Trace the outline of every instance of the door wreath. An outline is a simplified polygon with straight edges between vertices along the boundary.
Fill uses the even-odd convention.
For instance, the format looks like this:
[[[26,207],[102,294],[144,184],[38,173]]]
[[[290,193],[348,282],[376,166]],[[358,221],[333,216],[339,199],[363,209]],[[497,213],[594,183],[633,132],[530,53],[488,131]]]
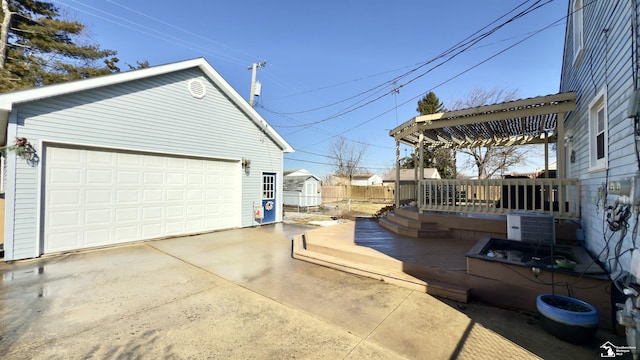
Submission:
[[[266,201],[265,208],[268,212],[269,211],[273,209],[274,205],[273,201],[268,201],[267,203]]]

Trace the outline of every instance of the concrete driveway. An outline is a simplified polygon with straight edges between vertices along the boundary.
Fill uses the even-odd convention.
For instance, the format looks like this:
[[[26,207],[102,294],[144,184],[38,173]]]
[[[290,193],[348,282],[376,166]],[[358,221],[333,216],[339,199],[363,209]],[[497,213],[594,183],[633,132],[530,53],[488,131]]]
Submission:
[[[292,235],[303,232],[304,228],[293,225],[279,224],[268,226],[147,242],[0,265],[0,359],[101,359],[140,358],[159,359],[202,358],[274,359],[297,358],[328,359],[409,359],[560,358],[598,358],[599,349],[566,344],[546,334],[530,315],[470,304],[465,306],[443,302],[429,295],[292,259],[290,253]],[[534,332],[539,334],[534,343],[530,340]]]

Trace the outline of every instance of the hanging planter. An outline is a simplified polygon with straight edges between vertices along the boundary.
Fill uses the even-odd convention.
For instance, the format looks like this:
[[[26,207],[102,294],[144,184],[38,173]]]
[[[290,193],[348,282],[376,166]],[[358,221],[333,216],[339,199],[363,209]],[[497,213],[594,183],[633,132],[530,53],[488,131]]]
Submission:
[[[16,137],[14,145],[8,145],[0,148],[0,152],[5,153],[5,155],[7,151],[11,151],[15,152],[17,156],[25,160],[29,161],[33,161],[36,156],[36,152],[33,147],[25,137]]]
[[[583,301],[573,298],[564,296],[548,294],[538,295],[536,303],[537,309],[541,316],[541,320],[543,327],[547,332],[556,337],[565,341],[578,344],[590,342],[594,337],[598,327],[598,313],[595,307]]]

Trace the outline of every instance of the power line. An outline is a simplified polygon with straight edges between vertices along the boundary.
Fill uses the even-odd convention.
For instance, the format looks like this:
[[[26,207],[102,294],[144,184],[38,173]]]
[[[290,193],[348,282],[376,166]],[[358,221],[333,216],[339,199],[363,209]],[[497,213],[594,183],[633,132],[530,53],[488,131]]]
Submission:
[[[208,38],[183,28],[162,20],[154,17],[142,12],[136,10],[111,0],[107,0],[107,2],[120,7],[126,10],[142,16],[152,20],[180,31],[187,34],[204,40],[209,42],[226,48],[248,57],[252,57],[253,55],[248,54],[240,50],[227,45],[222,43]],[[73,0],[71,1],[78,2]]]
[[[443,85],[453,80],[474,69],[496,57],[531,38],[539,33],[548,29],[554,26],[558,23],[565,20],[567,17],[563,17],[544,27],[538,30],[533,32],[528,36],[517,42],[492,55],[479,62],[457,74],[443,81],[432,87],[426,92],[422,92],[415,96],[400,104],[400,106],[404,105],[410,102]],[[310,145],[307,147],[312,147],[331,139],[342,135],[366,124],[394,110],[394,107],[376,116],[358,124],[331,137],[317,142]]]
[[[357,106],[353,105],[339,112],[319,120],[304,125],[292,126],[290,127],[302,127],[319,124],[345,115],[364,107],[383,98],[397,90],[415,81],[452,60],[456,57],[468,50],[480,41],[494,33],[501,28],[514,21],[553,1],[554,0],[547,0],[544,4],[538,5],[542,0],[538,0],[526,9],[517,14],[506,21],[488,31],[483,33],[479,36],[469,39],[469,37],[443,53],[404,74],[393,79],[392,82],[406,77],[410,74],[431,63],[452,53],[449,57],[425,71],[402,84],[396,87],[392,91],[386,92],[369,101]],[[335,105],[355,98],[389,84],[389,81],[359,93],[346,99],[327,105],[301,112],[285,113],[283,114],[296,114],[314,111]],[[525,4],[528,0],[507,13],[508,14]],[[488,25],[475,33],[474,35],[488,26]],[[505,17],[506,14],[497,19]],[[491,24],[496,23],[495,19]],[[527,40],[530,36],[525,38]],[[458,50],[456,53],[452,52]]]
[[[401,87],[416,80],[436,68],[451,60],[472,47],[480,41],[491,35],[501,28],[514,21],[553,1],[549,0],[541,5],[537,5],[543,0],[538,0],[526,9],[488,31],[476,36],[474,36],[530,1],[526,0],[524,2],[509,11],[498,18],[475,32],[435,57],[404,73],[390,80],[384,82],[369,89],[341,100],[325,105],[310,109],[301,111],[283,113],[290,115],[316,111],[337,105],[358,97],[398,81],[409,76],[409,75],[430,64],[453,53],[448,59],[433,67],[428,71],[398,87]],[[342,116],[354,110],[341,113],[319,121],[321,122]],[[373,100],[376,101],[390,93],[387,93]],[[455,53],[458,49],[462,49]],[[363,104],[368,105],[369,103]]]
[[[67,0],[72,2],[77,3],[85,7],[130,24],[135,26],[131,26],[97,14],[87,10],[79,8],[59,0],[53,0],[64,6],[114,24],[147,35],[188,49],[210,54],[219,59],[228,61],[234,63],[246,63],[247,61],[213,50],[203,47],[199,44],[193,43],[182,39],[171,34],[166,33],[124,18],[106,11],[100,9],[80,2],[76,0]],[[149,30],[147,31],[141,29],[143,29]]]

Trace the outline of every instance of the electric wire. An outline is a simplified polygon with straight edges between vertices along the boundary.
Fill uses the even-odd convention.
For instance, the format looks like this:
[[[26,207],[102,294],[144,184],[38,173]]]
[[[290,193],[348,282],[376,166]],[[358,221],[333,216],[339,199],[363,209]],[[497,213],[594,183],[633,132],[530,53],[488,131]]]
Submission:
[[[406,105],[407,103],[412,102],[423,96],[430,91],[432,91],[450,82],[487,62],[531,38],[541,32],[544,31],[553,26],[557,23],[564,20],[564,17],[534,32],[530,35],[517,42],[490,56],[455,75],[439,83],[432,87],[426,92],[422,92],[415,96],[401,103],[400,106]],[[394,110],[394,108],[392,108],[376,116],[347,129],[331,137],[317,142],[305,148],[312,147],[321,143],[342,135],[366,124]]]
[[[152,28],[100,9],[80,2],[76,0],[52,0],[67,7],[94,17],[120,26],[143,34],[154,38],[159,39],[184,48],[204,53],[210,54],[219,59],[234,63],[246,63],[247,61],[204,47],[198,44],[186,41],[176,36]],[[70,1],[119,20],[133,25],[129,25],[78,7],[65,2]]]
[[[424,67],[435,62],[440,59],[448,57],[439,63],[395,88],[399,89],[421,78],[436,69],[447,63],[468,50],[482,40],[488,37],[503,27],[553,1],[554,0],[547,0],[544,4],[538,5],[543,0],[538,0],[531,6],[512,17],[508,20],[477,36],[470,38],[497,21],[494,21],[442,53],[407,72],[383,83],[344,99],[325,105],[302,111],[290,112],[283,113],[290,115],[311,112],[327,108],[353,99],[398,81],[405,78]],[[348,110],[337,113],[321,120],[316,121],[310,124],[317,124],[345,115],[374,102],[392,93],[393,92],[387,92],[364,104]],[[517,8],[528,2],[528,0],[516,7]],[[506,16],[506,14],[498,18],[498,20]],[[530,35],[524,39],[530,38]],[[511,10],[508,14],[515,10]]]

